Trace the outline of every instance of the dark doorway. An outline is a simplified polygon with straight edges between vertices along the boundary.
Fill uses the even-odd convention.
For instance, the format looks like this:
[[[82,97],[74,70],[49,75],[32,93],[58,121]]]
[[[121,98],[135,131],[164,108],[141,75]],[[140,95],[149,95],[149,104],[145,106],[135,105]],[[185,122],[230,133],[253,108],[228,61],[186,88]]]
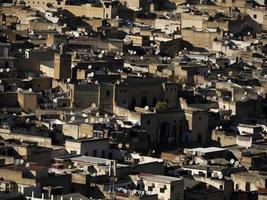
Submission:
[[[141,107],[143,107],[147,106],[147,97],[142,97],[141,100]]]

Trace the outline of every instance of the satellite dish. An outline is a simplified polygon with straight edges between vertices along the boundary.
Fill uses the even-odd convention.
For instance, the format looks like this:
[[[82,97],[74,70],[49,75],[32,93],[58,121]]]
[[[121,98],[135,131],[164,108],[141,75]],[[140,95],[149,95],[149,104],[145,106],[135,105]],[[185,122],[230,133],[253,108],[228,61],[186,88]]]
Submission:
[[[32,88],[28,88],[30,89],[27,91],[32,92]]]
[[[68,77],[67,82],[70,83],[70,78],[69,79]]]
[[[212,173],[212,177],[217,178],[218,177],[218,173],[214,172],[216,173]]]
[[[235,161],[234,166],[237,167],[238,167],[240,163],[238,162],[240,161]]]
[[[222,174],[219,174],[218,177],[220,180],[224,177],[223,176]]]
[[[184,148],[183,153],[186,154],[188,153],[188,149],[186,148]]]
[[[25,167],[29,168],[31,166],[29,165],[31,164],[27,163],[26,162]]]
[[[95,121],[95,119],[94,118],[90,118],[90,123],[94,123]]]
[[[82,117],[86,118],[88,115],[84,113],[83,112]]]
[[[70,121],[74,122],[73,121],[75,120],[75,116],[72,116],[70,119]]]
[[[15,166],[19,165],[19,162],[21,162],[17,159],[14,160],[14,164]]]
[[[120,149],[121,149],[123,145],[120,143],[118,145],[119,150]]]
[[[8,68],[6,68],[6,72],[9,72],[11,70]]]
[[[99,116],[99,111],[98,113],[97,111],[95,116],[99,117],[97,116]]]
[[[88,68],[89,70],[92,69],[92,65],[88,65]]]
[[[89,119],[87,117],[85,120],[85,123],[89,123]]]
[[[108,116],[108,114],[105,114],[104,117],[107,118]]]
[[[91,106],[91,108],[96,108],[96,104],[94,103],[92,103]]]
[[[232,158],[230,161],[230,165],[231,163],[233,165],[235,162],[234,158],[233,160]]]
[[[22,159],[20,159],[19,162],[20,165],[23,165],[24,164],[24,160]]]
[[[4,71],[3,68],[0,68],[0,73],[2,73]]]
[[[144,108],[146,112],[147,111],[149,110],[149,106],[145,106]]]

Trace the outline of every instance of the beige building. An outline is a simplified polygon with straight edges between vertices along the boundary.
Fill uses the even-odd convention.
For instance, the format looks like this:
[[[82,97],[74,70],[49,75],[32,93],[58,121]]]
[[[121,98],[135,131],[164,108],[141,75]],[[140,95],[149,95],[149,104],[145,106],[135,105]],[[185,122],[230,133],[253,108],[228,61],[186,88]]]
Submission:
[[[191,28],[193,27],[199,29],[203,29],[204,27],[204,23],[207,19],[208,21],[208,15],[202,16],[204,15],[197,15],[193,13],[182,13],[181,16],[181,26],[182,30],[184,28]]]
[[[213,45],[213,41],[217,39],[218,40],[222,38],[222,31],[218,31],[217,29],[213,29],[191,28],[185,28],[181,30],[182,39],[191,43],[193,46],[208,49],[206,50],[211,50]]]
[[[56,53],[54,57],[54,79],[59,80],[68,80],[66,79],[71,78],[71,55],[62,54],[58,54]]]
[[[209,115],[207,111],[199,110],[190,108],[186,108],[188,109],[185,109],[185,116],[187,123],[188,129],[191,133],[191,140],[192,142],[200,144],[204,144],[207,143],[209,138],[208,133]],[[185,142],[186,140],[188,141],[186,134],[185,135]],[[190,137],[190,136],[188,137],[189,139]]]
[[[128,8],[136,11],[140,9],[141,0],[120,0],[120,2]]]
[[[77,16],[83,17],[95,18],[108,19],[115,18],[118,14],[118,3],[117,1],[105,0],[100,0],[99,2],[82,4],[71,4],[70,5],[68,1],[62,1],[52,0],[46,1],[48,0],[37,0],[39,1],[31,0],[25,0],[26,5],[28,5],[39,10],[44,11],[48,10],[51,8],[60,8],[68,10],[68,11]]]
[[[184,180],[180,178],[167,176],[155,175],[142,173],[138,175],[134,175],[130,176],[135,185],[138,191],[139,190],[144,190],[152,194],[156,194],[158,195],[158,199],[171,200],[183,200],[184,198]]]
[[[232,174],[231,178],[232,177],[234,184],[234,190],[238,191],[238,190],[250,192],[251,191],[256,191],[261,188],[266,188],[267,186],[267,177],[266,175],[262,175],[256,172],[240,172],[242,173]]]
[[[149,36],[144,36],[137,34],[133,35],[126,35],[125,41],[126,43],[130,43],[136,46],[148,46],[150,44],[150,40]]]
[[[19,104],[22,108],[26,110],[35,111],[35,108],[36,110],[38,104],[37,101],[37,94],[33,92],[24,90],[22,90],[18,92],[18,100]]]
[[[82,139],[72,140],[66,140],[65,145],[66,150],[71,154],[76,155],[80,154],[83,155],[88,156],[101,157],[103,158],[108,157],[109,153],[109,143],[107,139],[89,138],[80,138]]]
[[[266,31],[267,29],[267,11],[262,9],[250,8],[246,8],[245,13],[247,14],[254,20],[262,26],[262,29]]]

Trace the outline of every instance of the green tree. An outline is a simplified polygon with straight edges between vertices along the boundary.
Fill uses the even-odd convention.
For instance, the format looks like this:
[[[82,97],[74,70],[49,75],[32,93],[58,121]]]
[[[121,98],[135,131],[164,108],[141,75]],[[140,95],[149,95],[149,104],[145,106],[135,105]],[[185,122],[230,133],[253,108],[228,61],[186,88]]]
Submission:
[[[158,101],[156,104],[155,109],[156,107],[156,110],[162,111],[167,109],[168,107],[168,103],[165,101]]]

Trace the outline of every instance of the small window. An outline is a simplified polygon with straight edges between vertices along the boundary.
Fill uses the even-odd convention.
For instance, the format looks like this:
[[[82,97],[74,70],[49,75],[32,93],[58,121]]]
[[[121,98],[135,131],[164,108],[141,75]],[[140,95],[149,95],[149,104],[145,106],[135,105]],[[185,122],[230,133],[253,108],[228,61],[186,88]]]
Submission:
[[[148,189],[148,191],[153,191],[153,187],[149,186]]]
[[[76,155],[77,153],[77,151],[71,151],[71,153],[70,151],[71,155]]]
[[[246,191],[250,191],[250,182],[246,182]]]
[[[160,193],[165,193],[165,189],[164,188],[160,188]]]
[[[93,156],[96,157],[97,155],[97,150],[93,150]]]
[[[223,185],[218,186],[220,187],[220,190],[223,190]]]
[[[113,157],[113,153],[111,151],[108,156],[109,159],[112,159]]]
[[[255,13],[253,16],[254,19],[257,19],[257,15]]]
[[[236,190],[239,190],[239,184],[236,184],[236,188],[235,186]]]

